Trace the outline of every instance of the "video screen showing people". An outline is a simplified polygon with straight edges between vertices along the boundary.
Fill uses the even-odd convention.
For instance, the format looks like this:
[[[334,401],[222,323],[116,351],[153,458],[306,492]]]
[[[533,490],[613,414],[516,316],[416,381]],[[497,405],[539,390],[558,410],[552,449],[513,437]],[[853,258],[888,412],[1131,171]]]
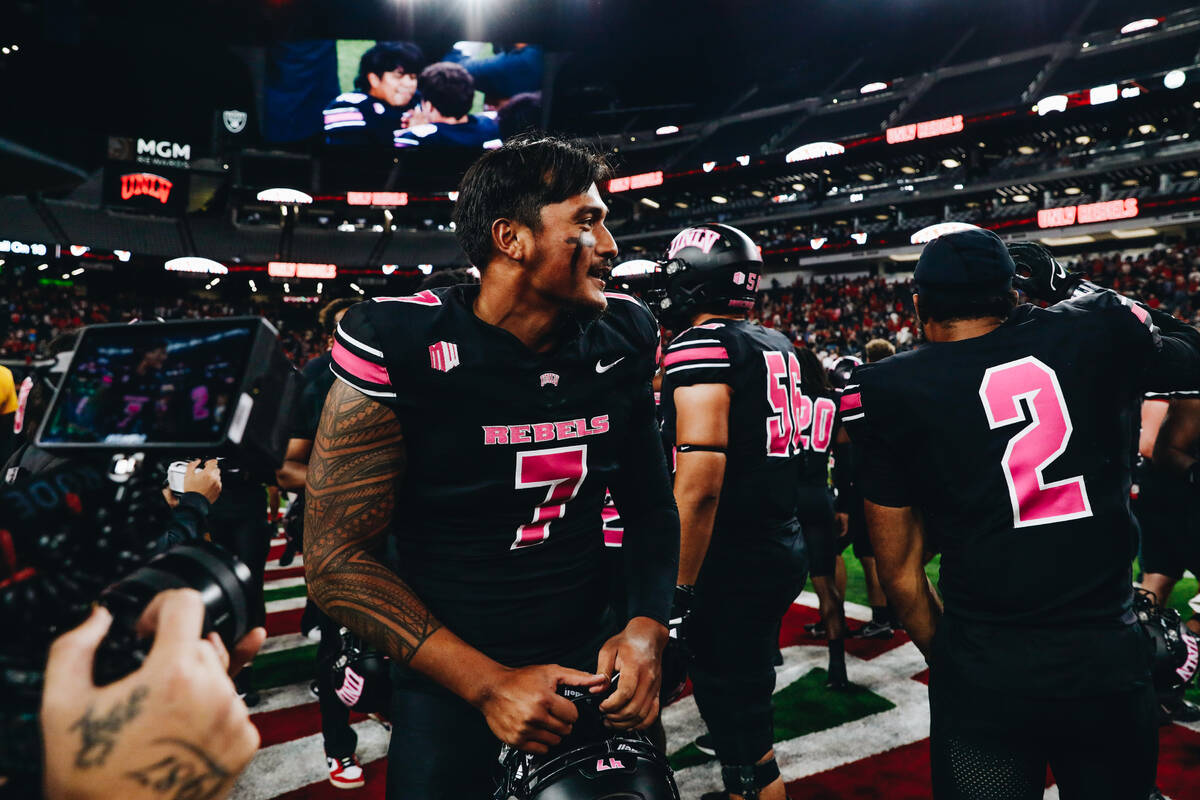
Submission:
[[[140,325],[129,329],[94,329],[85,333],[49,414],[40,441],[47,443],[81,443],[131,445],[162,443],[220,443],[233,413],[254,333],[251,324],[219,331],[164,331],[164,335]]]
[[[269,49],[265,131],[267,140],[285,142],[307,138],[320,131],[327,146],[339,148],[481,151],[499,146],[505,138],[542,125],[542,87],[545,68],[542,46],[526,43],[458,42],[441,52],[430,52],[431,46],[408,41],[322,40],[276,44]]]

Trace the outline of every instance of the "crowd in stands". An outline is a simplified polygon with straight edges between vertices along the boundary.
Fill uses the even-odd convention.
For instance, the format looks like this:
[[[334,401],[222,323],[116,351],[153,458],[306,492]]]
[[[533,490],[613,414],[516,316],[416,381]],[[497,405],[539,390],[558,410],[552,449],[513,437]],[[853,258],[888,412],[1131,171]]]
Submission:
[[[765,326],[781,330],[799,345],[810,347],[828,364],[841,355],[860,353],[867,340],[878,338],[889,340],[900,350],[911,349],[920,337],[911,301],[912,285],[907,276],[855,276],[798,277],[791,286],[774,285],[762,293],[753,317]],[[299,367],[322,351],[323,338],[315,319],[316,306],[302,307],[275,302],[229,302],[177,297],[170,300],[146,300],[119,305],[66,294],[44,287],[10,291],[0,307],[0,358],[33,358],[45,352],[45,347],[57,333],[88,324],[156,319],[187,319],[251,314],[265,316],[279,329],[284,349]],[[1069,259],[1069,267],[1086,272],[1093,281],[1171,313],[1193,325],[1200,325],[1200,245],[1160,246],[1133,254],[1108,254]]]

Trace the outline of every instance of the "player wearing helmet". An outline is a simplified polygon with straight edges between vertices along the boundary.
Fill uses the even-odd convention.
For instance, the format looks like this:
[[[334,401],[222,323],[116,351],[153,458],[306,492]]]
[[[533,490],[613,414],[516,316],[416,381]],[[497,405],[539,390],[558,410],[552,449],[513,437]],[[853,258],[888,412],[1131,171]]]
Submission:
[[[814,406],[800,391],[800,366],[791,342],[780,333],[748,322],[762,265],[757,246],[741,231],[722,224],[704,224],[681,231],[672,241],[662,271],[667,285],[661,303],[665,324],[680,331],[665,353],[663,394],[664,436],[676,449],[675,495],[681,518],[680,586],[695,586],[687,637],[694,656],[691,672],[697,705],[710,730],[728,796],[780,800],[787,796],[773,752],[772,697],[778,626],[783,615],[804,584],[808,558],[796,514],[799,460],[814,433]]]
[[[1153,790],[1157,751],[1156,711],[1146,646],[1134,614],[1130,569],[1137,533],[1129,509],[1132,414],[1143,391],[1200,387],[1200,333],[1172,318],[1070,275],[1039,245],[1011,245],[1011,253],[994,233],[977,229],[945,235],[926,246],[915,269],[915,304],[927,345],[856,369],[841,401],[842,418],[862,456],[859,480],[881,580],[909,635],[931,663],[930,697],[932,782],[934,798],[1041,798],[1048,764],[1063,798],[1145,798]],[[926,549],[941,551],[940,602],[923,570]],[[1056,303],[1047,309],[1017,304],[1014,283],[1032,297]],[[1014,258],[1028,274],[1015,278]]]

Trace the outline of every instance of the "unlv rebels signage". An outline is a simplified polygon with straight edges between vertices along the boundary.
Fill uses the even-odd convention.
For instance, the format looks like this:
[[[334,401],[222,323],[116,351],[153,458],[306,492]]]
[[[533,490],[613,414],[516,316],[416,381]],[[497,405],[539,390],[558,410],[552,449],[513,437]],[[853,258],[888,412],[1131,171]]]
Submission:
[[[192,157],[192,145],[161,139],[137,137],[109,137],[108,155],[110,160],[119,161],[133,161],[148,165],[187,168]]]
[[[154,168],[139,169],[135,164],[110,163],[105,169],[104,191],[105,205],[111,208],[126,211],[144,212],[166,216],[175,216],[186,211],[188,199],[188,173],[181,170]]]

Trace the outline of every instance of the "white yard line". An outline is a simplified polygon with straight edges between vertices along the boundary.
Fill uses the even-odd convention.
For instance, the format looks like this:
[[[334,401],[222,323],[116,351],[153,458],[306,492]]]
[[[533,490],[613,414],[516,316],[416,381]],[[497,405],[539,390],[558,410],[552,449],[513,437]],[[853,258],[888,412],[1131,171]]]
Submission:
[[[303,738],[282,743],[260,750],[244,773],[236,783],[230,796],[234,800],[268,800],[284,793],[328,779],[322,736],[318,733]],[[370,720],[363,720],[352,726],[358,736],[357,754],[364,766],[385,756],[390,735],[380,724]]]

